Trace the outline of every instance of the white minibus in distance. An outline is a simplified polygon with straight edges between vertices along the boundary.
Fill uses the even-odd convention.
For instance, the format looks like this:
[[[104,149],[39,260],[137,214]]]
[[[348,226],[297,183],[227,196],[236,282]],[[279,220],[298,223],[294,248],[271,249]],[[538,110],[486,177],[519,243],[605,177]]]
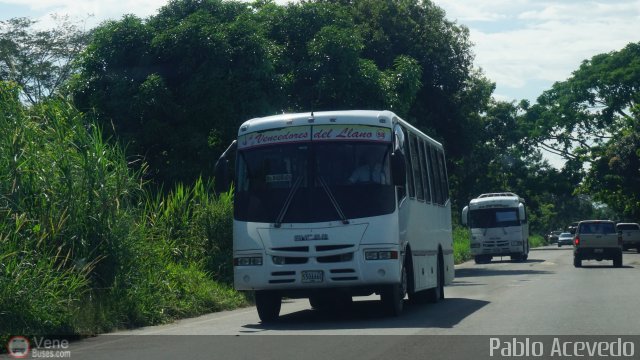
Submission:
[[[476,263],[488,263],[495,256],[509,256],[514,261],[527,261],[529,250],[529,229],[524,199],[511,192],[501,192],[483,194],[470,201],[469,205],[464,207],[462,214],[462,223],[470,228],[470,250]]]

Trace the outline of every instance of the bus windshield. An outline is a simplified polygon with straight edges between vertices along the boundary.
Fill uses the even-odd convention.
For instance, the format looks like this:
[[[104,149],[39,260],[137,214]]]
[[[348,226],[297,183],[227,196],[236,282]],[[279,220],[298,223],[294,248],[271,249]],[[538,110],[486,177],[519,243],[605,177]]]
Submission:
[[[389,157],[391,149],[391,143],[342,142],[307,142],[280,144],[259,147],[238,151],[237,180],[234,204],[234,215],[237,220],[257,222],[275,222],[285,207],[282,223],[301,223],[340,220],[339,207],[347,219],[366,217],[392,213],[395,208],[395,194],[390,177]],[[335,203],[331,202],[330,194],[335,198]],[[290,205],[284,205],[289,196]]]
[[[519,226],[520,224],[518,217],[518,212],[517,208],[490,208],[486,209],[470,210],[470,228],[493,228]]]

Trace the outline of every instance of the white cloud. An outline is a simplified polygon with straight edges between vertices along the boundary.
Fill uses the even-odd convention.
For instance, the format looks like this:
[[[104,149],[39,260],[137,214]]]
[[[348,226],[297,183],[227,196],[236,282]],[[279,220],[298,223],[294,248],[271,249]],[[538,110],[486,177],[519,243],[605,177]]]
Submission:
[[[0,5],[5,4],[18,5],[27,7],[36,14],[47,14],[41,16],[39,20],[44,23],[45,26],[51,22],[49,14],[54,14],[67,15],[72,18],[77,19],[86,19],[89,15],[93,16],[87,20],[89,26],[94,26],[103,21],[109,19],[119,19],[125,14],[134,14],[139,17],[143,18],[157,13],[160,7],[168,3],[168,0],[83,0],[79,1],[71,0],[0,0]]]
[[[528,3],[528,0],[493,0],[489,1],[469,0],[433,0],[437,5],[445,9],[449,19],[456,20],[460,23],[464,24],[471,21],[502,21],[507,19]]]
[[[585,60],[597,54],[621,49],[630,42],[640,41],[640,1],[635,0],[595,1],[539,1],[529,0],[507,1],[482,1],[436,0],[437,4],[445,8],[448,16],[469,27],[476,57],[476,65],[482,68],[487,76],[497,83],[497,96],[501,98],[508,97],[515,99],[526,97],[533,101],[545,88],[530,89],[538,86],[564,80]],[[474,18],[474,12],[484,15]]]

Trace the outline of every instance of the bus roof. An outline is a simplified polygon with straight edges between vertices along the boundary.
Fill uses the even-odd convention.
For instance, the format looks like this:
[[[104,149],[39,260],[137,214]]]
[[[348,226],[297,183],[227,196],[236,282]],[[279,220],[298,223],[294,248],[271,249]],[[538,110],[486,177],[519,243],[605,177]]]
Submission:
[[[310,119],[313,119],[313,124],[329,124],[352,123],[355,121],[360,124],[388,127],[392,126],[391,121],[396,115],[388,111],[362,110],[351,110],[347,111],[330,111],[282,114],[250,119],[243,123],[240,127],[238,136],[246,133],[270,129],[287,127],[292,126],[301,126],[311,124]],[[384,118],[384,122],[380,121]]]
[[[508,192],[502,192],[498,193],[488,193],[479,195],[477,198],[471,200],[469,204],[470,208],[496,207],[499,206],[517,207],[521,203],[525,203],[524,199],[521,198],[516,194]]]
[[[393,128],[394,123],[399,123],[404,127],[426,139],[438,148],[442,148],[442,144],[436,141],[407,122],[403,120],[393,112],[385,110],[345,110],[341,111],[328,111],[297,113],[281,114],[251,119],[246,121],[239,127],[238,137],[251,133],[273,129],[279,129],[289,127],[311,125],[330,125],[355,124],[391,128]]]

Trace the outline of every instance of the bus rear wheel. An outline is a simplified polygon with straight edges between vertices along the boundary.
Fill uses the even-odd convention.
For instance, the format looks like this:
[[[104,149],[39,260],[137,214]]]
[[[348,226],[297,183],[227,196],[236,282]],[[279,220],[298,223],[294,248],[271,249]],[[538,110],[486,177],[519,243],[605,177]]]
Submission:
[[[256,305],[259,317],[263,323],[273,322],[278,319],[281,306],[282,296],[278,293],[273,291],[264,290],[260,291],[256,291],[255,295]]]
[[[426,300],[430,303],[436,303],[443,299],[444,299],[444,268],[443,259],[441,254],[439,254],[438,258],[436,271],[437,283],[436,287],[426,290]]]

